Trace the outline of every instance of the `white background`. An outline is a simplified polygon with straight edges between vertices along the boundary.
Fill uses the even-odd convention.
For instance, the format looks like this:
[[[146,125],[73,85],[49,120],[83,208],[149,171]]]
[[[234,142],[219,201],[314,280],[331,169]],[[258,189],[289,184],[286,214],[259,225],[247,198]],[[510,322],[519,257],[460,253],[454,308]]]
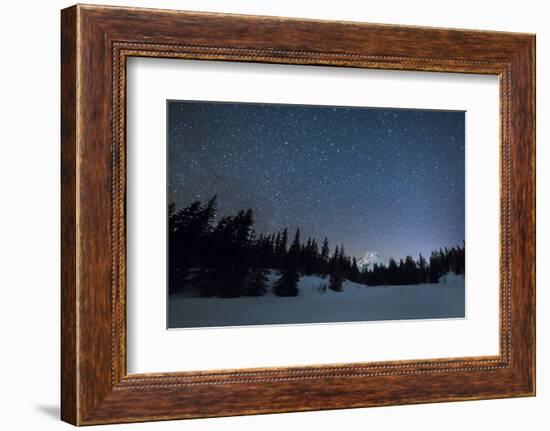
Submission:
[[[0,176],[2,207],[0,227],[0,320],[2,335],[0,398],[2,403],[1,427],[9,430],[28,429],[53,430],[71,428],[57,420],[59,405],[59,53],[59,9],[71,3],[62,1],[7,2],[3,5],[0,28],[3,45],[0,86],[1,119],[0,138]],[[326,1],[270,0],[245,1],[227,0],[168,1],[139,0],[111,2],[106,0],[101,3],[227,12],[449,27],[533,32],[537,32],[537,100],[538,176],[537,217],[539,221],[537,242],[538,264],[537,320],[538,344],[538,397],[531,398],[303,413],[99,427],[95,429],[198,430],[272,430],[297,428],[322,430],[345,429],[469,430],[487,427],[500,430],[547,429],[550,420],[549,321],[550,300],[543,287],[550,282],[548,265],[543,264],[549,260],[550,231],[544,221],[550,218],[549,172],[550,152],[547,146],[549,128],[543,119],[550,117],[549,69],[550,31],[545,2],[532,0],[517,1],[411,1],[359,2],[355,0]]]
[[[127,225],[128,373],[360,362],[470,356],[494,356],[498,354],[499,310],[499,226],[496,222],[499,218],[499,82],[496,76],[298,66],[140,58],[128,62],[128,113],[127,172],[128,176]],[[166,148],[166,99],[232,101],[435,109],[465,111],[466,163],[466,241],[468,245],[466,280],[466,318],[315,325],[274,325],[250,327],[166,330]]]

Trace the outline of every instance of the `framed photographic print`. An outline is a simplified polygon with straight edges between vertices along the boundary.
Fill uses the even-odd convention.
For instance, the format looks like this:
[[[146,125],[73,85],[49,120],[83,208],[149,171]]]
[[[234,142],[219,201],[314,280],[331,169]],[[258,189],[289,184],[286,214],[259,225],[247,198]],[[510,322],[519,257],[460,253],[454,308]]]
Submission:
[[[341,322],[465,317],[464,186],[464,112],[320,106],[169,101],[167,106],[168,128],[168,328]],[[453,246],[429,251],[429,245],[447,242]]]
[[[80,425],[526,396],[535,395],[535,122],[534,35],[79,5],[62,12],[62,420]]]

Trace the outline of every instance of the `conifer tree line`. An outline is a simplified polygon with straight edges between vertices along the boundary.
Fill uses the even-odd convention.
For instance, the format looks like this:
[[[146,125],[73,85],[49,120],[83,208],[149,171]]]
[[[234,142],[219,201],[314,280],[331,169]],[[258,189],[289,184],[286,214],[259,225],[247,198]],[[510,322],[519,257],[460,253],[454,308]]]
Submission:
[[[343,244],[331,248],[328,239],[302,238],[299,229],[289,234],[288,229],[268,235],[257,234],[254,229],[253,210],[241,210],[237,214],[223,217],[216,223],[217,199],[215,195],[206,204],[196,201],[187,207],[177,210],[173,203],[169,205],[168,218],[169,293],[175,293],[190,284],[198,287],[201,296],[237,297],[242,296],[261,296],[268,291],[268,275],[270,270],[278,270],[279,276],[272,288],[277,296],[295,296],[299,294],[298,284],[300,276],[316,274],[328,279],[328,287],[335,291],[342,291],[345,279],[365,285],[401,285],[425,283],[437,283],[442,275],[449,273],[464,274],[464,268],[465,247],[455,247],[433,251],[428,261],[421,254],[416,261],[410,255],[398,262],[392,258],[387,265],[374,265],[370,268],[361,270],[355,257],[347,255]]]

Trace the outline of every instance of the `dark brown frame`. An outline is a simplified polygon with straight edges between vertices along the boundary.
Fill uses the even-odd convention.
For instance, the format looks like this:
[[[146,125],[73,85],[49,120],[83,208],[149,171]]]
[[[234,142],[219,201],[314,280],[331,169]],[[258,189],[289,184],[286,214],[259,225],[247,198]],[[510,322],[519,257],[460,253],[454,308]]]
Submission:
[[[110,7],[77,5],[62,11],[61,45],[62,49],[62,154],[62,342],[61,419],[76,425],[328,409],[525,396],[535,395],[535,35],[412,27]],[[501,136],[501,306],[500,355],[493,357],[446,358],[434,360],[345,364],[300,367],[127,375],[125,358],[125,66],[127,57],[136,56],[351,67],[492,74],[500,76]]]

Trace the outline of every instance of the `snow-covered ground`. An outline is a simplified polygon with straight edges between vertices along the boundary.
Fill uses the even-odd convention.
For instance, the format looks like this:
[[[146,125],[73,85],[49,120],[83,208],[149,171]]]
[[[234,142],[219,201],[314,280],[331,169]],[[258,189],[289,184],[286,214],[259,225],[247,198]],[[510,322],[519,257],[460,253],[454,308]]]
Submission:
[[[218,298],[205,298],[190,296],[189,292],[170,295],[168,303],[169,328],[255,325],[270,324],[316,323],[439,318],[463,318],[465,314],[465,299],[464,276],[460,275],[448,274],[441,279],[439,284],[429,284],[398,286],[383,286],[369,287],[346,280],[343,292],[336,292],[328,289],[328,277],[324,279],[318,276],[301,276],[299,284],[300,294],[296,297],[277,297],[271,291],[260,297]],[[270,287],[279,276],[274,270],[270,275]]]

